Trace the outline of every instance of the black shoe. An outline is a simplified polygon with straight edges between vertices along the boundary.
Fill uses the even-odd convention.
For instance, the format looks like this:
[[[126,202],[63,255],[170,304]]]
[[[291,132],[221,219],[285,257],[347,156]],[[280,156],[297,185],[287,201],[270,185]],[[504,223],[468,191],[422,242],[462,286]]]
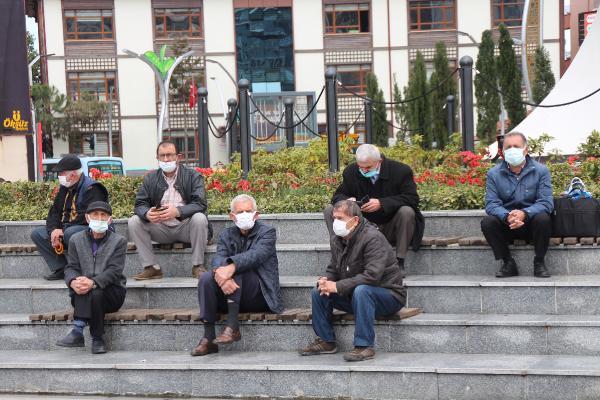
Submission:
[[[92,341],[92,345],[91,350],[92,354],[102,354],[107,352],[106,347],[105,349],[105,344],[104,340],[102,338],[98,339],[93,339]]]
[[[534,260],[534,276],[540,278],[548,278],[551,276],[543,260],[539,261]]]
[[[499,278],[503,278],[508,277],[517,276],[519,275],[517,265],[514,259],[510,258],[509,260],[504,262],[501,268],[496,274],[495,276]]]
[[[84,340],[84,336],[80,334],[73,330],[62,339],[56,342],[57,346],[74,348],[75,347],[84,347],[85,345]]]
[[[44,279],[51,281],[58,280],[63,280],[64,278],[64,269],[60,269],[56,271],[55,271],[48,275],[44,276]]]

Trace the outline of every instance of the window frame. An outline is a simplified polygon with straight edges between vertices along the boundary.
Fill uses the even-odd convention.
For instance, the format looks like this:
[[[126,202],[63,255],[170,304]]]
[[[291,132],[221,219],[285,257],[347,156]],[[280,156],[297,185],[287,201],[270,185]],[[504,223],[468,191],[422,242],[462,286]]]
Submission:
[[[77,101],[81,99],[81,74],[104,74],[104,85],[105,91],[101,94],[103,94],[106,100],[100,100],[100,97],[97,97],[98,100],[108,102],[109,96],[109,92],[110,88],[109,81],[111,78],[114,82],[113,85],[114,89],[112,94],[113,102],[116,102],[118,98],[117,87],[118,89],[117,80],[117,76],[116,71],[84,71],[75,72],[71,72],[67,72],[66,83],[68,98],[74,101]],[[73,94],[71,90],[71,82],[76,82],[76,97],[73,97]],[[77,74],[77,78],[71,78],[70,75],[73,74]],[[110,77],[106,74],[113,74],[114,76]],[[101,93],[96,92],[96,96]],[[87,79],[83,79],[84,82]]]
[[[368,73],[373,73],[373,65],[368,63],[363,63],[359,64],[350,64],[340,65],[336,66],[338,70],[337,73],[338,78],[343,85],[350,90],[362,95],[366,95],[367,91],[367,86],[366,77]],[[340,74],[346,72],[359,72],[359,85],[348,85],[343,82],[340,78]],[[343,89],[337,92],[339,96],[353,95],[347,91]],[[358,67],[357,71],[348,70],[350,71],[339,71],[345,67]]]
[[[511,28],[520,27],[522,24],[522,13],[520,18],[516,19],[512,18],[507,20],[504,16],[505,13],[504,10],[506,6],[516,5],[520,4],[524,9],[525,0],[492,0],[490,4],[491,4],[491,12],[492,26],[495,28],[499,27],[500,24],[503,24],[507,27]],[[500,7],[500,11],[501,17],[496,20],[495,13],[496,7]],[[517,25],[509,25],[505,22],[509,22],[514,21],[518,21]]]
[[[323,23],[325,35],[337,35],[360,34],[366,34],[371,33],[371,8],[369,2],[365,2],[361,3],[331,4],[324,5],[323,10]],[[353,12],[356,11],[358,25],[337,25],[336,20],[336,13],[345,12]],[[361,11],[365,11],[368,12],[368,30],[362,32]],[[357,32],[337,32],[337,28],[344,29],[355,28]],[[339,7],[355,7],[355,10],[335,10]],[[333,25],[328,25],[327,20],[328,22],[327,16],[328,12],[332,14],[331,20]],[[362,10],[361,7],[367,7]]]
[[[169,8],[163,7],[159,7],[153,8],[153,30],[155,39],[167,40],[174,39],[179,35],[184,36],[189,39],[200,39],[204,38],[203,11],[203,7],[199,6],[200,7],[173,7]],[[167,17],[171,15],[183,15],[179,14],[167,13],[167,10],[187,10],[186,17],[187,15],[189,29],[187,30],[171,31],[167,30]],[[194,35],[195,31],[191,30],[191,18],[198,17],[199,25],[198,35]],[[157,29],[157,19],[161,17],[164,28],[163,32]],[[164,11],[163,15],[156,12],[160,10]],[[197,14],[191,11],[198,9]]]
[[[413,3],[424,1],[422,0],[408,0],[407,4],[408,10],[407,14],[408,20],[408,28],[410,32],[449,30],[453,30],[457,29],[457,0],[442,0],[445,1],[451,1],[452,5],[448,6],[444,5],[436,6],[419,6],[421,5],[414,6]],[[446,13],[443,13],[444,19],[439,21],[425,22],[421,22],[421,10],[434,9],[452,9],[452,21],[448,22],[445,18]],[[417,21],[413,22],[411,14],[413,10],[417,10]],[[438,28],[433,28],[432,25],[444,25]],[[425,28],[425,26],[429,26],[429,28]]]
[[[113,9],[95,9],[91,10],[83,9],[63,9],[63,23],[64,41],[115,41],[114,16]],[[77,21],[78,19],[77,12],[92,12],[98,10],[100,19],[101,29],[99,32],[79,32]],[[73,19],[75,30],[75,32],[68,32],[67,27],[67,19]],[[105,19],[110,19],[111,31],[105,31]],[[100,35],[100,38],[86,38],[81,36],[91,35],[93,34]],[[110,16],[104,16],[103,12],[110,12]],[[71,17],[66,14],[71,12],[75,13]],[[73,35],[75,37],[69,37]]]

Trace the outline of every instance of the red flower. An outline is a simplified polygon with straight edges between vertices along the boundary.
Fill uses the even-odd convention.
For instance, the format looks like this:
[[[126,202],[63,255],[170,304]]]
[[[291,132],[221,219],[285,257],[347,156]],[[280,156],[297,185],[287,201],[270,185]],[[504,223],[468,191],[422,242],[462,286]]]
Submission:
[[[225,190],[222,185],[218,180],[215,180],[207,185],[207,190],[213,190],[213,189],[221,193],[225,192]]]
[[[96,168],[91,168],[89,171],[89,176],[93,178],[91,179],[97,180],[101,175],[102,174],[101,171]]]
[[[293,182],[292,181],[291,186],[293,189],[297,189],[300,188],[300,184],[297,183],[297,182]]]
[[[591,157],[587,157],[587,161],[596,161],[597,158],[593,156],[589,156]]]
[[[570,165],[572,165],[577,161],[579,160],[579,156],[575,155],[568,157],[568,160],[567,160]]]
[[[241,180],[240,180],[237,186],[237,189],[240,190],[244,191],[248,191],[251,189],[251,185],[249,181],[244,179],[243,179]]]
[[[214,172],[215,171],[211,168],[204,168],[196,167],[195,170],[204,176],[207,177],[211,176]]]
[[[447,179],[446,182],[447,185],[450,186],[455,186],[455,181],[452,179]]]

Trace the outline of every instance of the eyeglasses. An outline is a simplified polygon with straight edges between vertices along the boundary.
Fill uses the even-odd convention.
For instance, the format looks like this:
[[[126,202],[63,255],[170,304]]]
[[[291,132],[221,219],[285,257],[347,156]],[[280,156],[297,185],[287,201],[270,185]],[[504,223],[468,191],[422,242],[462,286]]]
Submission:
[[[166,154],[158,154],[157,157],[160,160],[173,160],[177,158],[177,154],[175,153],[170,153]]]

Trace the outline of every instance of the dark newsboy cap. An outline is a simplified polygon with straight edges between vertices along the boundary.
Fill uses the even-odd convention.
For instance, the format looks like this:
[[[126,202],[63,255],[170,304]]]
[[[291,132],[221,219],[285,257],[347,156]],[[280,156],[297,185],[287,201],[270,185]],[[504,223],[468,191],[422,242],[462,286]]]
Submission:
[[[75,155],[70,154],[63,157],[56,165],[53,169],[54,172],[70,171],[74,171],[79,169],[82,167],[81,160]]]
[[[86,214],[88,214],[94,211],[100,210],[112,215],[112,210],[111,206],[107,203],[102,201],[95,201],[91,203],[90,203],[88,207],[87,206]]]

